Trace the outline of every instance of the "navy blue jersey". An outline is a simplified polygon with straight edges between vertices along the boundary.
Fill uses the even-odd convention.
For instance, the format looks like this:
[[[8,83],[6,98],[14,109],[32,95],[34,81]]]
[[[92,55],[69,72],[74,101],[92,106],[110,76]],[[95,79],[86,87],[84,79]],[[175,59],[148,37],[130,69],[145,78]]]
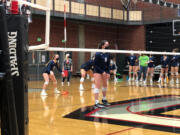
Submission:
[[[90,60],[85,63],[81,65],[81,69],[85,69],[83,70],[87,71],[91,69],[92,70],[93,69],[94,61],[95,60]]]
[[[136,62],[137,58],[138,57],[131,55],[133,56],[130,56],[128,57],[128,61],[130,66],[134,66]]]
[[[162,56],[160,62],[161,60],[161,64],[162,68],[164,68],[168,67],[169,62],[169,58],[168,55],[166,59],[164,59],[164,56]]]
[[[97,52],[95,55],[94,64],[94,73],[100,73],[101,74],[105,72],[108,73],[110,73],[110,54],[108,53]]]
[[[114,70],[117,69],[116,64],[112,59],[110,62],[110,70]]]
[[[178,60],[179,62],[179,56],[175,55],[173,57],[172,55],[171,62],[171,66],[178,66],[179,65]]]
[[[69,70],[70,72],[72,65],[72,59],[68,59],[70,60],[64,60],[63,67],[64,65],[64,70]]]
[[[116,69],[116,65],[115,64],[111,64],[113,65],[110,65],[110,70],[115,70]]]
[[[53,60],[50,60],[47,65],[43,70],[43,73],[48,73],[49,75],[51,70],[52,72],[55,66],[60,73],[61,71],[61,69],[56,62],[55,64]]]
[[[155,67],[155,58],[156,57],[152,56],[148,58],[150,59],[149,60],[148,67],[153,68],[151,67]]]

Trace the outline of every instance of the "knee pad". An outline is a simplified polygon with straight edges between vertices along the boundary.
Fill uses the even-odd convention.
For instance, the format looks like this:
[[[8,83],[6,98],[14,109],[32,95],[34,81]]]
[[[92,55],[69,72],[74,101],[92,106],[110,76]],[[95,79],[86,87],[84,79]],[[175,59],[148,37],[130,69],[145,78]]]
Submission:
[[[174,72],[171,72],[171,75],[174,75]]]
[[[155,74],[151,73],[151,77],[153,77],[153,75]]]
[[[94,80],[94,78],[91,78],[92,83]]]
[[[84,78],[82,78],[81,77],[80,82],[84,82]]]
[[[178,76],[178,72],[174,73],[177,75],[175,76]]]
[[[107,88],[102,88],[103,93],[104,92],[107,91]]]
[[[44,84],[47,85],[49,84],[49,81],[45,81]]]
[[[94,94],[98,94],[99,93],[99,89],[97,88],[94,89]]]
[[[50,71],[50,75],[54,75],[53,71]]]

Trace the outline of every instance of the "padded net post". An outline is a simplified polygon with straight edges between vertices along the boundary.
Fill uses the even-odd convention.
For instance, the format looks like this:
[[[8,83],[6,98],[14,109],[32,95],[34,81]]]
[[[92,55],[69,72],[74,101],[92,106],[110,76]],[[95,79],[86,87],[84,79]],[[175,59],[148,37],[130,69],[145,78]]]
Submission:
[[[15,96],[15,103],[17,115],[17,119],[19,130],[19,135],[28,135],[28,88],[27,84],[28,74],[28,21],[26,17],[18,15],[8,15],[6,19],[7,20],[8,28],[8,33],[9,51],[10,55],[11,71],[11,75],[13,79],[13,84]]]
[[[0,84],[1,87],[0,92],[0,101],[1,125],[1,135],[19,135],[17,120],[17,115],[15,105],[15,99],[14,95],[13,84],[11,75],[10,62],[9,48],[8,43],[7,30],[7,26],[6,22],[5,13],[4,9],[0,6],[0,51],[0,64],[1,62],[0,69],[0,79],[1,77]]]

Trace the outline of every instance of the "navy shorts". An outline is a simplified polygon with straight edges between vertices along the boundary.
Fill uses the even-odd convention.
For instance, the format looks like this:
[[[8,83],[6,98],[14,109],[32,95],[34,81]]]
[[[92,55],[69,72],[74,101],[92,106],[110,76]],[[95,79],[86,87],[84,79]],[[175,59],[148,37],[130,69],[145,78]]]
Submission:
[[[179,65],[179,63],[172,63],[171,66],[174,67],[178,67]]]

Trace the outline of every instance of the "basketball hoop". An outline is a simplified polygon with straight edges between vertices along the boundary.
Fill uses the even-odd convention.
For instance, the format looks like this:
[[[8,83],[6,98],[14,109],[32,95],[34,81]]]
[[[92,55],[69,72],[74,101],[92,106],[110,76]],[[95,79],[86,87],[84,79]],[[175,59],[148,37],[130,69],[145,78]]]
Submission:
[[[121,0],[121,2],[123,6],[127,11],[129,7],[129,5],[131,0]]]

